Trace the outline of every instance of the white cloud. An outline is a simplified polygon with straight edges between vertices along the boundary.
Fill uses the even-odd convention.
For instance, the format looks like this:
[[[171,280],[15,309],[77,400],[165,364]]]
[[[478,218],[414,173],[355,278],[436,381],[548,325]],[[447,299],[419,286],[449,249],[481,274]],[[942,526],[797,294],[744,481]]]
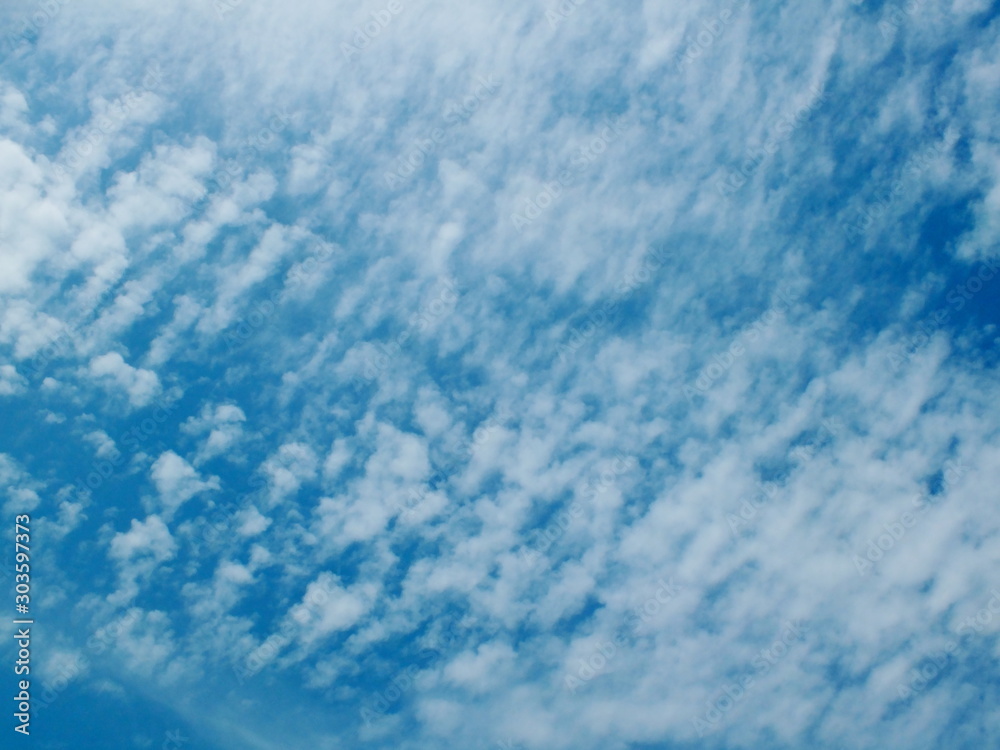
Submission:
[[[8,396],[17,395],[23,392],[27,383],[26,379],[18,373],[16,368],[12,365],[0,365],[0,396]]]
[[[121,355],[115,351],[94,358],[90,361],[89,372],[92,377],[112,383],[125,391],[130,404],[134,407],[140,407],[148,405],[163,390],[156,374],[149,370],[133,367],[126,363]]]
[[[33,478],[21,464],[12,456],[4,453],[0,453],[0,484],[7,499],[3,507],[5,514],[9,516],[31,512],[42,502],[38,492],[44,485]]]
[[[200,493],[219,489],[220,485],[218,477],[213,476],[203,480],[195,469],[180,456],[172,451],[166,451],[160,455],[152,465],[150,475],[159,495],[165,517],[169,519],[181,505]]]
[[[139,591],[139,580],[149,576],[162,564],[174,558],[178,549],[177,544],[163,520],[158,515],[150,515],[143,521],[132,519],[129,530],[125,532],[118,532],[110,539],[108,556],[118,566],[120,583],[119,589],[108,597],[108,601],[112,604],[120,606],[132,600]]]
[[[307,644],[335,632],[341,631],[354,627],[372,608],[378,588],[371,584],[358,584],[347,587],[342,586],[337,576],[324,572],[306,587],[306,591],[300,603],[289,612],[290,616],[303,627],[302,638]]]
[[[85,440],[95,447],[95,455],[99,458],[105,458],[117,453],[118,451],[114,441],[107,433],[102,430],[95,430],[83,436]]]
[[[483,693],[501,684],[506,676],[504,672],[516,659],[516,654],[509,645],[500,643],[488,643],[478,646],[474,651],[464,652],[458,656],[444,668],[444,676],[451,682],[476,694]]]
[[[256,536],[267,530],[272,523],[272,519],[268,518],[261,514],[256,507],[250,507],[249,509],[241,513],[238,531],[241,535],[248,537]]]
[[[303,483],[316,479],[318,467],[318,459],[312,448],[306,444],[296,442],[282,445],[277,452],[266,460],[261,468],[268,480],[270,504],[275,504],[298,491]]]
[[[141,522],[133,518],[129,531],[117,533],[111,541],[110,548],[110,556],[124,564],[130,563],[141,558],[148,558],[154,563],[163,562],[173,557],[176,552],[177,546],[160,516],[153,515]]]
[[[997,480],[995,331],[959,313],[919,344],[912,321],[948,291],[943,284],[995,244],[997,102],[989,96],[1000,45],[982,1],[927,4],[882,26],[893,9],[856,4],[742,8],[729,23],[718,8],[650,2],[627,8],[582,4],[550,25],[546,6],[491,3],[407,6],[350,62],[328,53],[373,11],[254,0],[219,18],[208,2],[156,7],[132,44],[106,44],[131,23],[68,3],[28,50],[11,58],[21,84],[0,87],[0,201],[8,208],[0,219],[0,338],[12,363],[0,369],[0,394],[23,399],[37,369],[52,374],[40,395],[48,414],[97,412],[84,437],[101,455],[126,443],[111,426],[119,411],[86,402],[88,378],[144,407],[173,382],[205,401],[185,406],[179,446],[142,446],[132,465],[149,468],[160,511],[119,534],[103,528],[122,603],[138,592],[185,595],[187,624],[173,632],[167,613],[146,613],[123,643],[132,667],[151,684],[182,678],[189,703],[162,689],[157,697],[224,739],[267,748],[289,744],[260,702],[275,700],[265,678],[247,688],[249,703],[204,713],[199,669],[226,671],[301,596],[299,638],[270,665],[280,679],[322,691],[338,714],[300,727],[299,746],[337,746],[358,736],[350,718],[378,667],[397,674],[411,641],[458,633],[420,673],[420,690],[399,698],[378,741],[429,748],[503,738],[549,748],[700,742],[692,724],[794,617],[810,628],[722,717],[707,745],[818,744],[888,748],[992,739],[1000,729],[967,699],[989,687],[959,663],[911,704],[895,701],[896,684],[963,618],[985,606],[1000,535],[989,493]],[[163,82],[69,174],[54,170],[155,57],[163,67]],[[952,459],[970,466],[862,577],[854,564]],[[606,656],[600,652],[669,574],[685,587]],[[41,488],[13,457],[0,457],[10,507],[44,508]],[[181,504],[211,490],[227,531],[210,538],[200,515],[167,529]],[[405,184],[389,189],[384,175],[443,124],[448,138],[428,146]],[[882,222],[853,238],[841,230],[888,188],[894,190]],[[338,241],[342,250],[286,295],[315,243]],[[504,83],[453,124],[449,118],[482,74]],[[51,527],[66,535],[95,510],[62,498]],[[788,285],[799,296],[756,336],[746,333]],[[621,452],[641,460],[594,495],[586,492]],[[227,512],[223,501],[246,491],[248,475],[269,485],[248,507]],[[598,653],[607,662],[574,694],[563,680]],[[278,105],[291,112],[290,124],[266,144],[255,140]],[[655,246],[666,259],[648,280],[633,285],[643,253]],[[439,315],[433,308],[441,279],[455,278],[458,300]],[[820,106],[784,133],[814,85],[826,94]],[[718,178],[749,165],[746,185],[721,197]],[[935,143],[944,147],[918,176],[903,166]],[[534,563],[521,554],[539,527],[552,536]],[[266,585],[267,606],[231,611],[257,585]],[[99,510],[128,519],[138,503],[119,496]],[[510,419],[474,438],[500,404],[510,404]],[[604,120],[622,116],[630,125],[603,143]],[[684,395],[707,367],[717,372],[703,393]],[[232,351],[225,336],[241,323],[253,333]],[[225,456],[224,478],[203,475],[205,463]],[[44,116],[52,88],[69,109]],[[532,223],[518,232],[510,216],[531,207]],[[837,416],[844,429],[823,437],[822,420]],[[347,382],[374,360],[377,378]],[[754,508],[758,482],[775,488]],[[308,75],[318,58],[330,62],[323,76]],[[74,589],[72,570],[51,573]],[[728,516],[748,512],[735,533]]]
[[[238,454],[233,455],[233,450],[244,438],[244,424],[246,420],[245,414],[238,406],[231,404],[221,404],[214,407],[206,403],[199,417],[191,417],[180,428],[188,434],[200,436],[207,434],[194,459],[194,464],[199,465],[220,455],[230,454],[230,460],[240,461],[243,457]]]
[[[0,138],[0,201],[6,209],[0,220],[0,242],[7,249],[0,260],[0,293],[25,292],[29,287],[32,274],[55,253],[60,244],[69,240],[68,222],[58,202],[46,194],[44,172],[21,146],[5,138]]]

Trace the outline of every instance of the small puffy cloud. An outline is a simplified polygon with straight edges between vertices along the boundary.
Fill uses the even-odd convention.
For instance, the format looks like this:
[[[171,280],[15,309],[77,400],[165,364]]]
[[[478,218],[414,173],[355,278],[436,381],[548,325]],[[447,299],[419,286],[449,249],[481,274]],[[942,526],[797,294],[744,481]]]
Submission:
[[[55,647],[50,651],[46,650],[39,661],[39,676],[49,682],[59,680],[69,683],[86,675],[89,671],[89,661],[86,654],[82,651],[74,648],[67,648]]]
[[[222,404],[214,406],[208,404],[203,407],[199,416],[189,418],[181,427],[182,431],[188,434],[198,436],[206,436],[193,461],[197,465],[228,452],[242,440],[244,435],[243,423],[247,420],[244,412],[237,406],[230,404]]]
[[[190,145],[166,144],[156,146],[151,153],[147,153],[135,171],[120,171],[106,192],[112,201],[110,213],[119,226],[150,229],[155,226],[181,221],[188,214],[192,203],[202,198],[205,193],[203,178],[211,169],[212,147],[208,139],[197,137]],[[158,99],[154,96],[147,97],[152,106]]]
[[[336,439],[333,444],[330,452],[324,462],[323,467],[323,474],[325,478],[329,480],[336,479],[337,477],[350,460],[352,453],[344,439]]]
[[[254,582],[252,571],[247,566],[231,561],[223,561],[219,564],[211,581],[203,583],[189,583],[184,586],[183,592],[190,602],[191,613],[202,619],[216,617],[231,609],[243,595],[245,587]]]
[[[21,130],[21,134],[26,134],[30,127],[26,120],[29,113],[29,106],[22,92],[10,83],[5,81],[0,84],[0,125],[6,128],[17,128]]]
[[[166,451],[152,465],[150,472],[152,480],[156,487],[163,505],[165,515],[169,518],[182,504],[201,492],[219,489],[219,477],[210,477],[203,481],[197,471],[180,456],[172,451]]]
[[[127,394],[130,405],[137,408],[147,405],[163,390],[156,374],[152,371],[133,367],[124,361],[123,357],[115,351],[92,359],[89,366],[90,375],[100,380],[115,384]]]
[[[238,584],[246,584],[252,582],[253,578],[252,574],[247,567],[237,563],[229,562],[222,562],[217,570],[216,574],[217,580]]]
[[[138,579],[151,573],[160,565],[176,555],[177,545],[164,521],[158,515],[151,515],[144,521],[132,520],[129,531],[116,533],[111,540],[109,548],[109,558],[116,562],[119,568],[120,584],[119,590],[109,596],[109,601],[119,605],[131,600],[138,591]]]
[[[151,515],[143,523],[133,518],[129,531],[117,533],[110,542],[110,557],[122,564],[128,564],[140,560],[147,560],[155,564],[171,559],[176,552],[176,544],[163,520],[158,515]]]
[[[84,512],[84,503],[64,500],[59,505],[59,511],[57,520],[49,519],[49,524],[50,534],[57,538],[65,536],[74,530],[81,522],[87,518]]]
[[[7,294],[31,290],[34,275],[47,260],[58,254],[67,238],[66,220],[60,204],[46,190],[43,171],[31,156],[35,149],[23,147],[7,138],[0,138],[0,197],[5,209],[0,219],[0,244],[4,249],[0,256],[0,292]]]
[[[265,531],[272,523],[271,519],[261,514],[256,507],[252,506],[239,514],[239,525],[237,531],[241,536],[250,537],[255,536]]]
[[[0,453],[0,486],[7,499],[3,507],[6,516],[29,512],[39,505],[40,500],[37,490],[42,488],[43,484],[34,479],[14,458],[7,454]]]
[[[27,383],[26,379],[18,373],[17,369],[12,365],[0,365],[0,396],[8,396],[17,395],[23,392]]]
[[[376,428],[376,449],[365,462],[363,476],[351,482],[346,492],[338,493],[337,498],[322,498],[317,508],[318,520],[315,529],[316,534],[337,544],[345,545],[354,541],[370,539],[382,531],[392,516],[404,508],[413,507],[415,499],[421,498],[417,504],[424,513],[441,505],[424,484],[430,472],[430,465],[426,440],[417,435],[397,429],[391,425],[379,423]],[[424,497],[433,502],[423,503]]]
[[[296,442],[282,445],[277,452],[264,462],[262,469],[269,481],[270,491],[270,500],[272,504],[279,502],[286,497],[297,492],[303,483],[316,478],[318,469],[318,458],[311,448],[303,443]]]
[[[102,430],[96,430],[84,436],[85,440],[95,447],[96,451],[97,458],[104,458],[118,452],[114,441],[107,433]]]
[[[219,269],[218,295],[215,305],[205,313],[198,325],[198,330],[203,333],[214,334],[226,328],[235,319],[240,305],[252,288],[276,272],[282,259],[294,250],[296,244],[305,238],[305,232],[299,228],[274,224],[266,229],[256,247],[245,257],[241,257],[230,265]]]
[[[26,368],[39,372],[54,361],[71,354],[74,348],[74,340],[72,333],[60,319],[40,311],[26,300],[15,299],[6,304],[0,316],[0,342],[12,345],[14,357],[19,360],[31,358]]]
[[[159,676],[166,682],[171,682],[179,677],[186,667],[183,658],[176,658],[177,646],[167,613],[159,611],[145,611],[138,609],[132,609],[121,619],[124,627],[114,642],[116,650],[124,659],[130,672],[149,677],[155,674]]]
[[[511,664],[517,656],[508,644],[494,643],[481,644],[475,651],[467,651],[460,654],[444,669],[444,676],[449,682],[477,693],[485,692],[500,681],[501,667]]]
[[[357,624],[372,608],[378,589],[374,584],[360,583],[348,588],[341,586],[339,577],[327,572],[322,572],[316,580],[309,584],[301,603],[291,610],[290,615],[304,628],[303,637],[307,642],[315,640],[331,633],[349,629]]]

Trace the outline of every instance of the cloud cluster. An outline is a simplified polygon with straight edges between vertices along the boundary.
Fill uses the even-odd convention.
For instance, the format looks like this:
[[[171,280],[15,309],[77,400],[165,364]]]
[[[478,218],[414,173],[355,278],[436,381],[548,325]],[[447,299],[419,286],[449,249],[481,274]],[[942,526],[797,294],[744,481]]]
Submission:
[[[310,0],[111,5],[90,0],[63,4],[33,25],[35,5],[16,3],[0,83],[0,403],[12,427],[0,443],[6,511],[36,513],[45,532],[50,625],[67,655],[86,647],[78,637],[134,611],[108,649],[107,669],[117,682],[202,728],[205,747],[435,747],[506,743],[526,748],[977,747],[1000,736],[993,701],[997,621],[988,617],[1000,528],[992,496],[1000,474],[998,311],[991,283],[996,247],[998,14],[986,1],[908,3],[905,9],[829,1],[810,6],[551,3],[325,5]]]

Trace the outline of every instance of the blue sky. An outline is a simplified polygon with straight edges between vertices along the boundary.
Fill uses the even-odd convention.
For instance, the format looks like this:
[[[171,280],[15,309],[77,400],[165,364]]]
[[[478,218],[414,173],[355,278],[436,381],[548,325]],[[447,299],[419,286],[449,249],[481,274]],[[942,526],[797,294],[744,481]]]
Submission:
[[[981,0],[782,2],[320,3],[313,0],[181,0],[177,3],[8,0],[0,11],[0,484],[5,525],[20,513],[32,516],[32,728],[14,742],[34,748],[493,748],[598,748],[615,750],[982,747],[998,742],[1000,386],[1000,144],[1000,3]],[[13,559],[4,552],[4,586],[13,598]]]

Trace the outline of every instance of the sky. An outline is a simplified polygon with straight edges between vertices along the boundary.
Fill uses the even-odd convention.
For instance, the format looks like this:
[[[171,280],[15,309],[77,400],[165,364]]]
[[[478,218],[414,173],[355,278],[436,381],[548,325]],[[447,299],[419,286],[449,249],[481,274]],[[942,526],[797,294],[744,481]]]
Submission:
[[[978,0],[525,1],[5,0],[0,8],[0,479],[4,611],[15,620],[15,519],[27,520],[30,540],[30,734],[18,733],[8,699],[2,746],[47,749],[737,750],[983,748],[1000,743],[1000,332],[1000,1]],[[4,626],[3,688],[17,696],[17,626]]]

